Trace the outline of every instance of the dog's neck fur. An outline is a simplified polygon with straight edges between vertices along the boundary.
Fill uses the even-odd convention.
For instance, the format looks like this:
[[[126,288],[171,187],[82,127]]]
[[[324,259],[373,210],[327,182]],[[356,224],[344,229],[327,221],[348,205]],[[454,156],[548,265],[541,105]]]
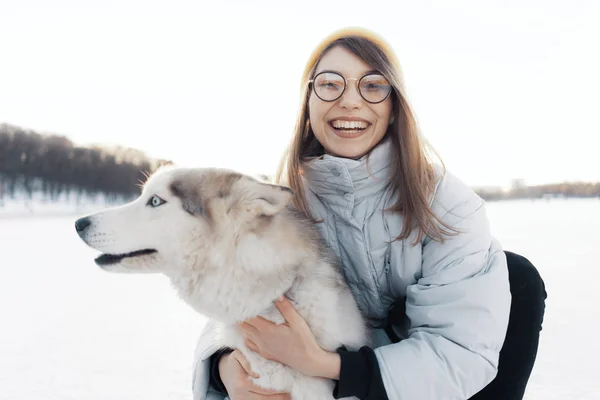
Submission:
[[[274,300],[289,291],[294,285],[311,278],[308,270],[318,262],[318,245],[315,237],[300,237],[299,233],[304,231],[295,227],[294,219],[274,218],[272,223],[262,232],[247,234],[236,240],[222,240],[218,244],[219,250],[212,249],[209,253],[220,255],[218,261],[200,257],[196,259],[196,265],[188,265],[179,276],[169,276],[178,293],[190,306],[203,315],[229,325],[260,314],[269,314],[273,308]],[[308,250],[301,258],[296,255],[299,244]],[[285,241],[280,240],[282,234],[287,236]],[[277,236],[267,230],[274,229]],[[210,272],[219,269],[218,273]]]

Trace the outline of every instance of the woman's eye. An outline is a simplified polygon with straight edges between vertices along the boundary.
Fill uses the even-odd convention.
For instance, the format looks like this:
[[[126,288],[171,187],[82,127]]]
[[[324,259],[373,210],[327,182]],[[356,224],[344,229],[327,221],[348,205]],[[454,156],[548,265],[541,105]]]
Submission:
[[[152,207],[157,207],[165,203],[165,201],[159,197],[155,195],[148,200],[147,206],[148,205]]]
[[[328,81],[321,81],[323,82],[318,82],[318,86],[322,88],[331,89],[338,89],[342,87],[343,85],[338,82]]]
[[[367,84],[365,84],[364,87],[366,90],[373,91],[381,91],[386,89],[383,84],[369,83]]]

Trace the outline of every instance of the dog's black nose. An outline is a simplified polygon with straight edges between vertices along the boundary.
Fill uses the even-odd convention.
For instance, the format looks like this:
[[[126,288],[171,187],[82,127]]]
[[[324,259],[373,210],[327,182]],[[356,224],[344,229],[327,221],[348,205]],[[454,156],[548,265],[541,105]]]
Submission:
[[[76,231],[80,233],[83,231],[91,224],[91,220],[87,217],[83,217],[83,218],[78,219],[75,221],[75,225]]]

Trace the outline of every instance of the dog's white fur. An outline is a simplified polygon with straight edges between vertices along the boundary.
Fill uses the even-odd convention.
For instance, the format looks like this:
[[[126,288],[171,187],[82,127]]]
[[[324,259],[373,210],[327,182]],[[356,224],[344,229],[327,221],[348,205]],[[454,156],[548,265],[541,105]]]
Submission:
[[[319,345],[325,350],[334,351],[341,346],[355,350],[368,343],[365,324],[335,259],[324,246],[314,225],[287,204],[292,196],[288,188],[267,183],[236,172],[220,169],[196,169],[168,167],[160,169],[148,179],[139,198],[123,206],[105,210],[87,217],[89,225],[78,233],[87,244],[105,254],[120,255],[144,249],[155,249],[155,253],[123,258],[104,266],[100,258],[96,260],[105,270],[119,272],[159,272],[168,276],[181,298],[198,312],[221,323],[221,345],[239,349],[248,359],[254,371],[261,375],[254,382],[263,387],[291,393],[293,399],[332,399],[333,380],[308,377],[276,362],[264,359],[247,348],[237,326],[239,322],[258,315],[277,323],[283,323],[283,317],[274,306],[274,300],[283,295],[288,296],[311,329]]]

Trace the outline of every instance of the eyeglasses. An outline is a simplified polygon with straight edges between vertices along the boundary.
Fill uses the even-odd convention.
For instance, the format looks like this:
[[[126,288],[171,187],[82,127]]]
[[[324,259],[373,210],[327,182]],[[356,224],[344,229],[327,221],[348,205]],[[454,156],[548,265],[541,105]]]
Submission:
[[[357,81],[357,89],[362,98],[369,103],[374,104],[383,102],[391,93],[392,87],[388,80],[382,75],[377,73],[371,73],[364,75],[361,79],[351,78],[345,79],[340,73],[324,71],[318,74],[309,82],[318,98],[326,102],[331,102],[335,101],[341,97],[345,91],[348,81],[353,80]]]

